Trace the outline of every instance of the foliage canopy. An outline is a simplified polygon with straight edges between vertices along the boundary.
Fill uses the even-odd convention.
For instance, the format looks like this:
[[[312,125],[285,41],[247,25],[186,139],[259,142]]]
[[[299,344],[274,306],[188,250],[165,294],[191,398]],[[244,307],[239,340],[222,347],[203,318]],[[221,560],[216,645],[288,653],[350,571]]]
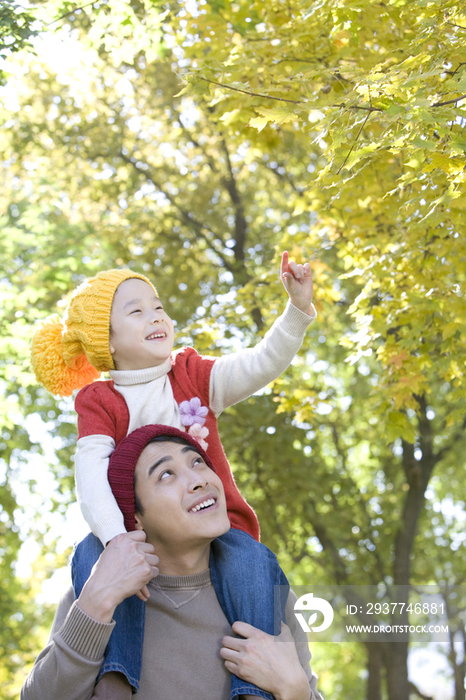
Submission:
[[[257,342],[285,305],[277,275],[279,252],[285,248],[299,260],[313,259],[318,315],[294,364],[266,392],[231,410],[222,418],[221,432],[240,487],[259,513],[264,541],[277,551],[293,582],[408,582],[463,581],[463,564],[455,553],[463,544],[465,392],[463,350],[465,337],[464,122],[466,16],[460,2],[428,0],[281,2],[130,2],[113,0],[81,7],[46,1],[35,7],[35,20],[63,32],[75,55],[53,68],[39,55],[18,53],[8,62],[9,79],[0,96],[4,126],[1,137],[1,376],[2,386],[0,514],[3,582],[0,636],[11,644],[18,609],[32,627],[31,590],[19,588],[14,566],[22,538],[39,536],[34,523],[20,531],[15,486],[32,454],[47,455],[47,441],[32,440],[29,420],[39,417],[57,452],[50,465],[58,489],[50,507],[64,513],[73,496],[72,457],[75,431],[72,403],[56,400],[36,386],[29,367],[28,346],[34,322],[55,311],[75,285],[101,268],[128,265],[152,277],[177,325],[179,343],[192,344],[202,352],[216,354]],[[394,654],[349,648],[316,655],[324,690],[333,698],[408,700],[406,649]],[[19,655],[6,650],[0,662],[8,674],[31,656],[34,639]],[[351,671],[342,679],[336,671],[344,656]],[[370,672],[366,691],[360,674],[365,664]],[[30,494],[42,492],[40,483],[29,480]],[[384,685],[376,673],[385,667]]]

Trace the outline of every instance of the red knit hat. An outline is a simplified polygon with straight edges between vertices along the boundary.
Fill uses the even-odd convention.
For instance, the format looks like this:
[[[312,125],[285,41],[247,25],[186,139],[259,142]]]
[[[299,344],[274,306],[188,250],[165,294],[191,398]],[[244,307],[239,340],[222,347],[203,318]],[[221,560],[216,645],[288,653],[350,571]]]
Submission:
[[[124,523],[127,531],[134,531],[136,525],[135,516],[134,473],[136,465],[140,455],[149,442],[154,438],[159,436],[176,437],[183,439],[187,444],[191,444],[199,453],[210,468],[215,472],[215,469],[207,453],[203,450],[198,441],[188,433],[170,426],[155,424],[142,427],[132,432],[120,442],[110,457],[108,472],[108,480],[118,505],[124,517]]]

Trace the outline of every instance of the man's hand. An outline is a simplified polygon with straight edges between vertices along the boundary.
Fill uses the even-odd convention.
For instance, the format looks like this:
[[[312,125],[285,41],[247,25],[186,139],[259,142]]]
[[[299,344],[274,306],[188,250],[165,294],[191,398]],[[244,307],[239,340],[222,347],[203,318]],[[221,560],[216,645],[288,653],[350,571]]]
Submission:
[[[286,250],[282,256],[280,275],[283,284],[289,295],[292,304],[305,313],[310,314],[313,295],[313,285],[310,263],[298,264],[294,261],[290,261]]]
[[[309,682],[299,660],[293,638],[288,626],[282,622],[281,633],[277,639],[263,632],[244,622],[235,622],[232,627],[235,633],[241,635],[244,639],[227,636],[222,639],[223,646],[219,653],[225,661],[226,668],[240,678],[257,686],[261,689],[273,694],[277,700],[310,700],[310,689]]]
[[[115,608],[126,598],[143,591],[139,598],[146,600],[149,596],[146,584],[159,573],[157,566],[159,562],[152,545],[145,542],[146,536],[142,530],[119,535],[111,540],[94,566],[77,602],[80,608],[94,619],[100,622],[111,622]]]

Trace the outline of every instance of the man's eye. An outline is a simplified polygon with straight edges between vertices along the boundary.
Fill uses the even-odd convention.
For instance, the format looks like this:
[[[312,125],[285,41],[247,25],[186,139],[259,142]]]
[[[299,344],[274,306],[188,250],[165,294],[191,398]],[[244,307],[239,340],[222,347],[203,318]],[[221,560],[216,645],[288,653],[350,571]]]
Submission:
[[[173,474],[172,470],[167,469],[162,472],[159,477],[159,480],[162,480]]]
[[[199,457],[195,459],[193,463],[194,466],[205,465],[205,461],[200,457]]]
[[[141,311],[140,309],[136,309],[134,310],[129,314],[131,315],[136,313],[140,313]]]

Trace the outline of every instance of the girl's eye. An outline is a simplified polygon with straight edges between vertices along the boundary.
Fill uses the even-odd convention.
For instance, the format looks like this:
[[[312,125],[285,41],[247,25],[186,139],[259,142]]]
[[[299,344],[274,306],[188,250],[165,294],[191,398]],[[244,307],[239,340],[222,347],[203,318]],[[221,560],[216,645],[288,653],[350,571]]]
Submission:
[[[162,480],[169,476],[173,474],[172,470],[167,469],[162,472],[159,477],[159,480]]]
[[[195,459],[193,463],[195,467],[196,466],[203,465],[205,464],[204,460],[200,457],[199,457]]]
[[[134,310],[129,314],[131,315],[136,313],[140,313],[141,311],[140,309],[136,309]]]

